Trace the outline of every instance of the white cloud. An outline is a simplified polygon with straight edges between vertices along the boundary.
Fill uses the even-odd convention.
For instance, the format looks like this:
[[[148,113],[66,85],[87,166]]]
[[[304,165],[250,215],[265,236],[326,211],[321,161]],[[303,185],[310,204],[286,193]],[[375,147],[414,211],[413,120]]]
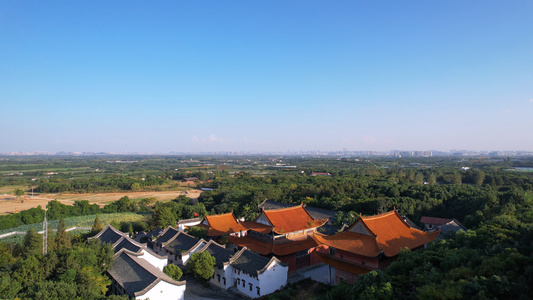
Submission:
[[[530,103],[533,103],[533,97],[531,100],[530,98],[528,102]]]

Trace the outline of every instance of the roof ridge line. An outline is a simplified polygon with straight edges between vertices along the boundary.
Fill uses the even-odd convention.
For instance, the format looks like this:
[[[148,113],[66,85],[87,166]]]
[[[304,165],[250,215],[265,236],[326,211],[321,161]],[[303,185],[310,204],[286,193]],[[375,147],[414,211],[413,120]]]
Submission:
[[[201,244],[203,242],[207,244],[208,242],[206,241],[202,238],[200,238],[196,244],[195,244],[190,248],[189,249],[189,250],[183,253],[187,254],[185,253],[190,253],[192,250],[193,249],[197,247],[197,245]]]
[[[242,249],[237,252],[234,256],[230,257],[229,262],[229,264],[233,263],[236,260],[247,250],[250,251],[245,245]]]
[[[273,261],[277,262],[279,265],[281,262],[276,256],[272,256],[272,257],[269,261],[262,269],[258,270],[257,271],[258,274],[263,273],[268,267],[272,262]]]

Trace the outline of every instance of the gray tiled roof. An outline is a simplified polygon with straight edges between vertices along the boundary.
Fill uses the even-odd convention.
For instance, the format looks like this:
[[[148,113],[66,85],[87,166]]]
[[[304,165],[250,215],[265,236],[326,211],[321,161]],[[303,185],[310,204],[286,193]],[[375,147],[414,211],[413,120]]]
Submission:
[[[128,238],[126,237],[124,237],[114,248],[114,252],[116,253],[122,249],[126,249],[131,251],[134,252],[138,252],[141,248],[141,247],[137,245]]]
[[[114,244],[118,241],[123,237],[123,235],[118,233],[117,230],[110,226],[106,226],[108,227],[100,234],[96,236],[101,240],[102,243],[109,243]]]
[[[201,240],[187,234],[183,232],[180,232],[172,241],[165,246],[164,247],[165,249],[170,251],[176,254],[180,253],[182,251],[187,251],[195,245]]]
[[[224,263],[230,262],[230,258],[236,253],[234,251],[227,249],[216,243],[212,241],[210,241],[201,251],[200,249],[201,252],[206,251],[208,252],[214,257],[216,261],[216,265],[219,267],[223,267]]]
[[[269,200],[267,199],[257,206],[260,208],[262,208],[266,210],[284,208],[296,206],[296,204],[284,203],[271,200]]]
[[[460,222],[454,219],[453,220],[445,224],[440,226],[441,231],[440,235],[441,237],[447,233],[450,232],[456,232],[460,230],[467,230]]]
[[[161,236],[157,238],[156,242],[160,244],[166,243],[178,233],[181,232],[171,227],[168,227],[166,231]]]
[[[235,268],[243,271],[249,274],[253,275],[257,275],[259,271],[263,270],[267,266],[271,259],[267,258],[249,250],[245,249],[236,259],[231,262],[231,265]]]
[[[135,254],[122,250],[115,255],[112,269],[108,271],[109,275],[121,286],[122,286],[128,295],[132,297],[138,296],[139,293],[144,294],[151,285],[156,284],[158,280],[163,280],[172,284],[179,285],[185,284],[185,281],[177,282],[173,280],[168,276],[145,260],[136,256]]]
[[[146,233],[147,236],[151,237],[155,237],[159,235],[163,232],[163,229],[162,229],[158,227],[156,228],[155,229],[151,231]]]

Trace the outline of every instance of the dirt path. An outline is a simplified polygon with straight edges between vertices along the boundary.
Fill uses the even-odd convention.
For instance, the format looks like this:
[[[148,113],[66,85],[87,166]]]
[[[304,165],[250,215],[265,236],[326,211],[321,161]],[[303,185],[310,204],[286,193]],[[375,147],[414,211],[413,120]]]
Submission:
[[[183,195],[195,199],[200,195],[201,191],[192,189],[187,191],[142,192],[100,193],[76,194],[41,194],[35,193],[32,198],[31,195],[27,195],[17,198],[11,194],[0,194],[0,214],[5,214],[17,212],[39,206],[43,207],[47,205],[48,202],[55,199],[64,204],[71,205],[76,201],[83,200],[87,200],[92,204],[97,204],[101,206],[110,203],[108,202],[119,200],[122,196],[127,196],[131,199],[144,198],[154,198],[160,201],[166,201],[174,199],[181,195]]]

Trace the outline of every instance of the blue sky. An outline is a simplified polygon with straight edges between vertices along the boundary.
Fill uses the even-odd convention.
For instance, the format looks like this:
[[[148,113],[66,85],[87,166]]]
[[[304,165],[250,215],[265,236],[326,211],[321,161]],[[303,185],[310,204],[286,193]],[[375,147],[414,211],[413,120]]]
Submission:
[[[130,1],[16,1],[0,0],[0,151],[82,151],[149,152],[349,150],[440,150],[459,149],[482,150],[533,150],[533,1]]]

